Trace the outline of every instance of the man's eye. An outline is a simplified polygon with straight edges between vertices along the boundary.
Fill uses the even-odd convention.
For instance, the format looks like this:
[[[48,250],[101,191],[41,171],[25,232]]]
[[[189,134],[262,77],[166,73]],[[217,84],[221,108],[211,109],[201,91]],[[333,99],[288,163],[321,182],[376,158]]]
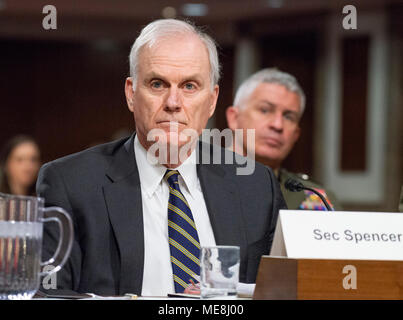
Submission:
[[[185,89],[188,90],[194,90],[196,88],[194,84],[192,83],[186,83],[185,85]]]
[[[163,84],[162,81],[154,81],[151,83],[151,87],[156,88],[154,89],[158,89],[162,88]]]
[[[293,122],[297,122],[297,116],[293,114],[289,113],[291,114],[286,114],[284,115],[285,119],[286,119]]]
[[[263,114],[266,114],[270,112],[270,110],[266,108],[260,108],[260,112]]]

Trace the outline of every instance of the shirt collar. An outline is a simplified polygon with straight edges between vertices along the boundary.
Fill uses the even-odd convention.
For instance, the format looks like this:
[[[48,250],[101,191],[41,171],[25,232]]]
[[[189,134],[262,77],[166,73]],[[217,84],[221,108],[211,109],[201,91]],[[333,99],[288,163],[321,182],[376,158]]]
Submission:
[[[140,178],[141,186],[148,196],[151,197],[160,185],[167,169],[166,167],[160,164],[154,164],[147,160],[147,152],[140,142],[136,134],[134,141],[134,152]],[[178,170],[182,179],[183,183],[192,197],[194,198],[197,188],[200,188],[198,181],[196,166],[196,150],[193,150],[190,156],[178,167],[173,170]]]

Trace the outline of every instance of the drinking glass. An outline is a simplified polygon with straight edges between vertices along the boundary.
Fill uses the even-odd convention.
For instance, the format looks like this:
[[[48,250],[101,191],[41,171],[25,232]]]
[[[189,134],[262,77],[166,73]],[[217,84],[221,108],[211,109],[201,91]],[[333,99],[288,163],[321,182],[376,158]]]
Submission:
[[[211,298],[218,298],[220,299],[237,298],[237,286],[239,279],[240,255],[240,248],[236,246],[217,246],[213,247],[201,247],[200,268],[200,281],[201,297],[202,299]]]

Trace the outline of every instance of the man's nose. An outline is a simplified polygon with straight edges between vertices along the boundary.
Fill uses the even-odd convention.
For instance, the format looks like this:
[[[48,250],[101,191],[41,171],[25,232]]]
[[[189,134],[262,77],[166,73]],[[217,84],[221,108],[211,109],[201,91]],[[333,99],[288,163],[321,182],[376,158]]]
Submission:
[[[270,128],[279,132],[282,132],[284,124],[283,121],[284,120],[282,114],[280,113],[275,113],[271,119],[269,123]]]
[[[181,98],[180,100],[179,90],[171,87],[169,90],[168,96],[165,103],[165,110],[169,112],[175,112],[180,111],[181,107]]]

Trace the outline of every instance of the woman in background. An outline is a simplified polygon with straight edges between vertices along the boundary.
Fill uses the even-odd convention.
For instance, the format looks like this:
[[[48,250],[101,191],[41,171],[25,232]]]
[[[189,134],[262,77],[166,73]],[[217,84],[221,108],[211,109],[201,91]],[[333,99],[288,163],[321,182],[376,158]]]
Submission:
[[[4,146],[0,155],[0,192],[5,193],[18,195],[35,196],[35,186],[37,177],[40,167],[40,151],[38,145],[33,138],[23,135],[18,135],[7,142]]]

